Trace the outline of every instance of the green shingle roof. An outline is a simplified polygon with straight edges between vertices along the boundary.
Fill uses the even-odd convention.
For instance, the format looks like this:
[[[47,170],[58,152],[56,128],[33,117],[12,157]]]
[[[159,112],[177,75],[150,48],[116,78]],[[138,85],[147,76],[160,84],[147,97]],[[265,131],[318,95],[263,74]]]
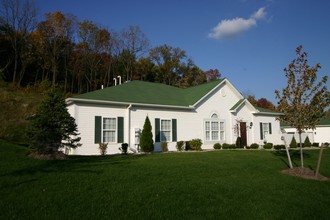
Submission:
[[[184,89],[159,83],[154,83],[142,81],[130,81],[122,84],[91,92],[83,94],[73,97],[75,99],[79,99],[105,101],[109,101],[129,103],[157,104],[160,105],[187,106],[192,105],[199,100],[224,80],[225,79],[214,81],[200,85]]]

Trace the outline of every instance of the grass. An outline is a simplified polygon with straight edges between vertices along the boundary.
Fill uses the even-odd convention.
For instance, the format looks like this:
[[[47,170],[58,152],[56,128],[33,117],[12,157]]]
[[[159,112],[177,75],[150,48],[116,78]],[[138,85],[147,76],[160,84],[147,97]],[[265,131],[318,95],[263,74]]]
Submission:
[[[330,181],[323,182],[284,175],[280,171],[287,167],[285,155],[274,153],[270,151],[254,151],[250,150],[234,151],[219,151],[192,153],[168,153],[145,155],[137,155],[93,156],[89,157],[75,156],[65,161],[41,161],[32,159],[25,156],[27,149],[0,140],[0,219],[164,219],[327,219],[330,214],[329,202],[330,194]],[[305,165],[315,169],[318,151],[314,150],[305,150]],[[321,167],[321,174],[330,177],[330,150],[325,150]],[[294,161],[299,165],[299,155],[293,154]]]

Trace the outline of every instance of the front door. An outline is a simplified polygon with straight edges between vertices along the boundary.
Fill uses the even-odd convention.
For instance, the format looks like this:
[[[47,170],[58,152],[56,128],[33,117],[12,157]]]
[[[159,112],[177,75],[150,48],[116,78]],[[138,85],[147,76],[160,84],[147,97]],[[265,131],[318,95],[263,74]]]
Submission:
[[[243,144],[243,146],[247,146],[247,131],[246,122],[240,122],[240,133]]]

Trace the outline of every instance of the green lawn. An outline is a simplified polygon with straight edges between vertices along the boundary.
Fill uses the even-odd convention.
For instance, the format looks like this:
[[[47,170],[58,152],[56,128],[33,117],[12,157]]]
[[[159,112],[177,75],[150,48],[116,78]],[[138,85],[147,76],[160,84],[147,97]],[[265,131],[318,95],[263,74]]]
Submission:
[[[276,154],[270,151],[235,150],[229,151],[166,153],[161,154],[93,157],[76,156],[64,161],[41,161],[32,159],[25,156],[27,149],[23,147],[0,141],[0,219],[159,219],[328,219],[330,215],[330,181],[323,182],[284,175],[280,171],[287,167],[285,154]],[[305,164],[315,170],[318,154],[317,150],[305,150]],[[330,150],[325,150],[321,170],[322,175],[330,177]],[[299,165],[299,156],[295,154],[294,161]]]

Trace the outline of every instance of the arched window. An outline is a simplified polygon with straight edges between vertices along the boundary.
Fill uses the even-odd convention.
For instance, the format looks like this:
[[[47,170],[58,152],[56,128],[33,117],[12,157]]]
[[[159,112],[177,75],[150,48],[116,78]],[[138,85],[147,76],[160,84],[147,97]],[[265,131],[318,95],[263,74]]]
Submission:
[[[211,117],[213,119],[218,118],[218,115],[215,113],[213,113]]]

